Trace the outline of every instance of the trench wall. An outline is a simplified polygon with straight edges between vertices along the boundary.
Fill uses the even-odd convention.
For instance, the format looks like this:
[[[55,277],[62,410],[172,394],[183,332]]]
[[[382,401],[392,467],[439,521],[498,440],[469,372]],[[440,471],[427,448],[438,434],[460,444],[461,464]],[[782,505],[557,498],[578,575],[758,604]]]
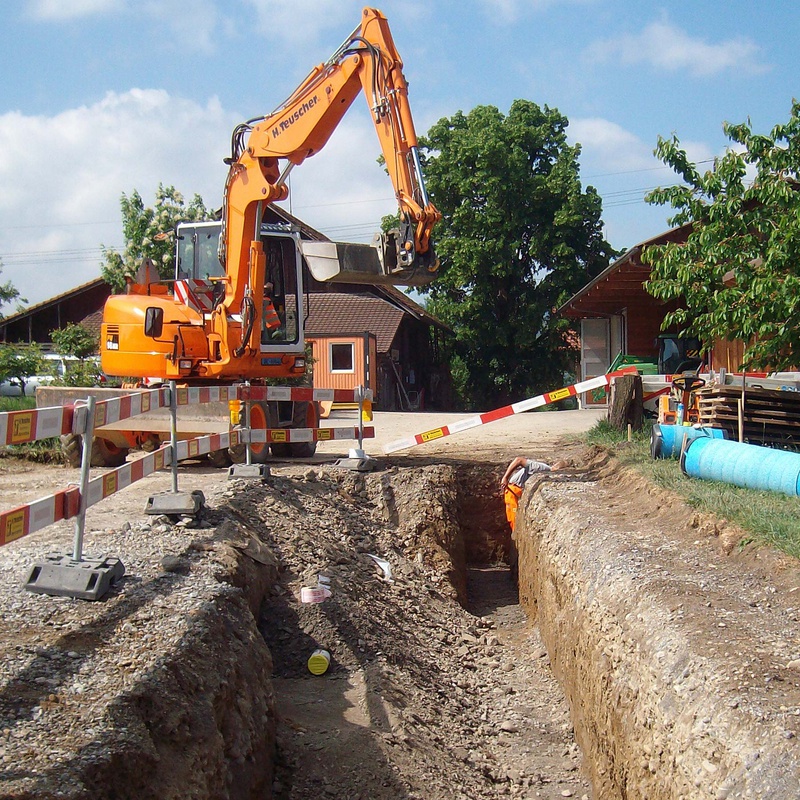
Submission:
[[[594,484],[542,483],[527,490],[521,502],[515,539],[519,554],[519,598],[529,615],[537,620],[555,672],[568,697],[577,739],[583,751],[598,800],[641,798],[653,800],[796,797],[800,783],[800,764],[792,742],[777,725],[765,724],[766,710],[744,696],[732,702],[726,688],[742,654],[723,652],[702,652],[691,631],[704,626],[719,631],[719,618],[701,601],[695,614],[676,612],[681,601],[704,585],[699,562],[682,575],[678,564],[649,563],[653,554],[670,548],[666,534],[658,530],[650,542],[646,534],[615,530],[603,514]]]

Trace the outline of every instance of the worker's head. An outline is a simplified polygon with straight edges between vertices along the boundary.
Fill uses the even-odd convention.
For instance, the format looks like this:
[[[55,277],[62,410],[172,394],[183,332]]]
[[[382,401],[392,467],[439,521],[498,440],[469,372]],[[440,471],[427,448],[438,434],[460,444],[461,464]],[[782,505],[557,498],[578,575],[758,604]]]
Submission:
[[[274,287],[272,282],[267,281],[264,286],[264,293],[269,296],[271,296],[273,291]]]

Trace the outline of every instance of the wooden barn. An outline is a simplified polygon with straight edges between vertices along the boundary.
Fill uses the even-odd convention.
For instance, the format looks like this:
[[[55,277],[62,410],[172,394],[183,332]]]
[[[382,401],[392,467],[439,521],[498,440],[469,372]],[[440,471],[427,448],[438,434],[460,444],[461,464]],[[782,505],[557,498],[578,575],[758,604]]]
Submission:
[[[643,368],[650,368],[653,374],[673,374],[702,365],[704,369],[725,370],[729,373],[739,373],[745,342],[717,340],[711,344],[680,337],[676,329],[662,330],[665,315],[679,306],[677,301],[663,302],[649,295],[643,286],[651,271],[641,260],[642,253],[648,246],[685,241],[691,230],[691,223],[670,230],[630,249],[558,309],[559,313],[580,323],[580,380],[603,374],[621,356],[634,361],[641,358]],[[601,392],[584,400],[585,404],[605,403],[605,393]]]

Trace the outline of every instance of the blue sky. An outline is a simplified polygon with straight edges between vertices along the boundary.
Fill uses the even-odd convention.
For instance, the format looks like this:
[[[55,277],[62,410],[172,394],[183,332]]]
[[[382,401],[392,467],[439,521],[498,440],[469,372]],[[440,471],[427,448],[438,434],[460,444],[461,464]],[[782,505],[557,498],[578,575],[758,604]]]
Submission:
[[[3,281],[10,279],[32,304],[98,276],[101,245],[122,247],[119,197],[136,189],[150,205],[158,182],[174,185],[188,197],[198,192],[210,207],[219,207],[234,124],[274,109],[316,64],[326,59],[357,25],[363,3],[341,0],[8,0],[0,5],[0,257]],[[674,176],[651,155],[659,136],[677,135],[694,159],[706,162],[726,149],[721,123],[750,121],[760,132],[788,119],[792,98],[800,95],[800,3],[789,1],[696,0],[666,4],[624,0],[389,0],[381,4],[404,62],[417,131],[423,135],[437,119],[487,103],[505,112],[516,97],[555,107],[570,120],[569,137],[582,145],[581,172],[584,184],[595,186],[603,198],[607,239],[615,248],[625,248],[667,229],[668,210],[646,206],[642,197],[649,188],[674,182]],[[323,151],[293,171],[292,212],[336,239],[368,242],[382,215],[394,211],[392,186],[376,160],[380,147],[360,97]]]

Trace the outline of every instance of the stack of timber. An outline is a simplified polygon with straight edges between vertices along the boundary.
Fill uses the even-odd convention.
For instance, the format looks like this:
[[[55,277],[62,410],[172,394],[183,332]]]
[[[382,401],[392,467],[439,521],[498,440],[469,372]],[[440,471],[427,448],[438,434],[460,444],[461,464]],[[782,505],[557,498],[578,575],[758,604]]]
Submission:
[[[744,442],[766,445],[783,449],[800,450],[800,392],[775,390],[747,387],[744,394]],[[699,420],[701,424],[725,429],[732,440],[739,440],[739,402],[742,396],[742,386],[715,386],[698,391]]]

